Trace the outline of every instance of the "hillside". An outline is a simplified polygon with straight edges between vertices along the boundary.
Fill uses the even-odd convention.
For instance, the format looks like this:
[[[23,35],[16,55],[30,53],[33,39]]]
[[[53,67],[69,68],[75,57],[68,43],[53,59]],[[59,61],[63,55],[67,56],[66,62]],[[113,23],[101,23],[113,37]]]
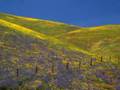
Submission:
[[[59,35],[66,32],[75,30],[80,28],[81,27],[66,24],[58,22],[49,21],[47,20],[35,19],[26,17],[22,17],[8,14],[1,13],[0,15],[0,19],[1,18],[8,21],[12,23],[15,23],[19,25],[25,26],[27,28],[34,29],[35,31],[50,35],[52,36],[55,35],[55,36],[59,34]]]
[[[32,18],[24,17],[13,15],[2,13],[0,13],[0,89],[5,88],[16,90],[30,90],[39,88],[43,90],[54,90],[50,88],[54,88],[56,90],[92,90],[88,88],[93,88],[93,90],[98,90],[99,87],[102,90],[114,90],[120,86],[119,81],[120,64],[119,60],[120,52],[120,25],[109,25],[94,27],[90,27],[88,28],[71,25],[58,22],[51,21]]]
[[[120,56],[120,35],[119,37],[120,33],[120,25],[107,25],[105,26],[100,26],[96,27],[84,28],[84,30],[79,29],[77,30],[71,31],[62,35],[59,36],[59,38],[68,43],[72,43],[79,47],[83,49],[92,52],[90,53],[95,53],[99,55],[106,56],[104,55],[108,56],[112,56],[115,57]]]

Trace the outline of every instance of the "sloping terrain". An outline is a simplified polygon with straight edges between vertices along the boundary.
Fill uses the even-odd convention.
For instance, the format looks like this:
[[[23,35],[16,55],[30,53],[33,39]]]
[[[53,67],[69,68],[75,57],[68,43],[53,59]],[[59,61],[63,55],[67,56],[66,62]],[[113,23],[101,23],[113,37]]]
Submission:
[[[120,33],[120,25],[105,25],[107,26],[102,26],[96,27],[86,28],[83,30],[80,29],[78,30],[71,31],[60,36],[58,37],[61,39],[67,42],[68,43],[72,43],[81,48],[85,50],[89,51],[93,53],[96,53],[98,55],[107,56],[111,56],[115,57],[116,56],[120,56],[120,35],[119,37]]]
[[[66,30],[67,27],[69,27],[67,30],[69,30],[69,31],[73,29],[73,25],[72,27],[71,25],[70,28],[69,25],[61,23],[57,23],[49,21],[47,21],[49,22],[45,21],[41,20],[43,21],[37,20],[38,21],[41,22],[36,26],[34,26],[34,24],[36,25],[37,22],[29,22],[31,21],[31,18],[30,20],[29,18],[25,19],[24,17],[15,16],[11,15],[1,14],[1,18],[0,22],[2,26],[6,26],[10,28],[18,30],[30,35],[34,36],[38,38],[43,38],[41,39],[45,38],[44,39],[49,41],[47,42],[51,41],[49,42],[53,44],[49,46],[57,45],[64,48],[64,47],[70,49],[70,50],[74,50],[90,55],[92,55],[92,53],[87,52],[89,51],[82,50],[82,49],[77,47],[71,43],[72,44],[67,44],[64,42],[62,42],[56,38],[55,37],[54,39],[55,35],[59,34],[60,36],[60,33],[56,33],[57,31],[61,32],[59,31],[67,32]],[[48,24],[54,25],[56,25],[50,29],[50,25],[49,27]],[[33,20],[32,21],[36,21],[36,20],[37,19],[32,19]],[[49,33],[49,35],[44,35],[47,33]],[[29,23],[31,24],[27,25],[26,26],[26,22],[27,24]],[[40,29],[38,29],[34,28],[37,27]],[[12,18],[13,18],[12,20],[8,20]],[[79,27],[75,27],[75,25],[74,28],[78,28]],[[72,29],[70,29],[71,26]],[[57,26],[59,27],[54,27]],[[43,28],[40,27],[45,27]],[[64,30],[59,30],[62,29]],[[50,31],[52,30],[53,32]],[[41,23],[42,21],[42,25]],[[46,22],[47,24],[45,24]],[[53,34],[54,31],[54,35]],[[53,36],[51,36],[52,34]],[[23,22],[20,22],[21,21]],[[30,26],[32,27],[29,27]]]
[[[98,90],[99,87],[102,90],[119,90],[120,84],[119,73],[120,75],[120,64],[118,56],[120,56],[120,25],[110,25],[95,27],[85,28],[67,24],[56,22],[44,20],[18,16],[7,14],[0,13],[0,18],[0,90],[8,89],[19,90],[31,90],[35,89],[42,90]]]
[[[66,32],[75,30],[80,28],[81,27],[70,25],[69,25],[62,23],[50,21],[46,20],[36,19],[24,17],[17,16],[8,14],[1,13],[0,15],[0,19],[1,18],[8,21],[9,22],[11,22],[19,25],[26,26],[24,27],[29,28],[41,33],[47,34],[52,36],[55,35],[53,36],[59,35]]]

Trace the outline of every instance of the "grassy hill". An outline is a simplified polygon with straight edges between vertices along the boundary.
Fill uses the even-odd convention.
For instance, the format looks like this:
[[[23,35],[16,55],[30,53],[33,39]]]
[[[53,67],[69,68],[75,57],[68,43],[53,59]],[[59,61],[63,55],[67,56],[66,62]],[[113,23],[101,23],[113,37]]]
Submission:
[[[58,22],[51,21],[31,18],[18,16],[2,13],[0,13],[0,89],[6,88],[16,90],[31,90],[37,88],[41,90],[46,90],[52,88],[56,90],[91,90],[93,87],[93,90],[98,90],[99,87],[102,90],[114,90],[120,86],[119,79],[120,64],[119,60],[120,52],[120,25],[109,25],[94,27],[88,27],[88,28],[71,25],[66,24]]]
[[[53,36],[54,34],[55,36],[59,34],[59,35],[66,32],[78,29],[81,27],[66,24],[58,22],[49,21],[47,20],[35,19],[26,17],[22,17],[8,14],[1,13],[0,15],[0,19],[1,18],[10,22],[20,25],[24,26],[28,28],[33,29],[38,32],[39,32]]]
[[[119,49],[120,43],[120,25],[105,25],[107,26],[102,26],[94,27],[86,28],[82,30],[83,29],[80,29],[72,31],[69,32],[59,36],[59,38],[67,42],[68,43],[72,43],[81,48],[85,50],[89,51],[93,53],[95,53],[99,55],[106,56],[104,55],[109,56],[120,56],[120,47]]]

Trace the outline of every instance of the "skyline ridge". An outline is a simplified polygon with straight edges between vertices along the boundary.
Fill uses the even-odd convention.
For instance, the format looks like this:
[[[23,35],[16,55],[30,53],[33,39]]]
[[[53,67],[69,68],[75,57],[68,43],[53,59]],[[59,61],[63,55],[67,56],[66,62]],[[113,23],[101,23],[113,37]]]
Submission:
[[[17,16],[18,16],[26,18],[30,18],[35,19],[48,21],[53,22],[59,23],[66,24],[79,27],[84,27],[82,28],[87,27],[85,28],[94,27],[104,26],[113,25],[120,25],[120,23],[116,24],[115,23],[113,24],[106,24],[100,25],[88,26],[82,26],[70,23],[68,23],[60,21],[47,19],[39,18],[35,17],[31,17],[27,16],[14,14],[5,12],[0,12],[0,14],[10,15],[14,16],[12,15]]]

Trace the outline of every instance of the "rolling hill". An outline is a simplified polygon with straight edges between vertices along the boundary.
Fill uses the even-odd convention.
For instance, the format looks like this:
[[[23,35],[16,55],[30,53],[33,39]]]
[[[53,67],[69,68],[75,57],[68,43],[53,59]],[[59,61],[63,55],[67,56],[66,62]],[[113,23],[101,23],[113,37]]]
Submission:
[[[48,90],[44,88],[50,88],[54,87],[55,90],[73,90],[73,86],[75,90],[87,90],[92,87],[94,90],[98,90],[99,87],[102,90],[114,90],[119,87],[119,73],[120,69],[119,65],[120,49],[120,25],[109,25],[93,27],[82,27],[51,21],[38,19],[13,15],[10,14],[0,13],[0,88],[4,88],[6,87],[11,88],[14,90],[19,86],[22,88],[28,88],[26,89],[18,89],[21,90],[25,90],[38,87],[39,84],[42,85],[43,90]]]
[[[46,34],[53,36],[54,34],[56,37],[57,34],[61,34],[66,32],[75,30],[80,28],[81,27],[66,24],[58,22],[49,21],[47,20],[35,19],[26,17],[22,17],[8,14],[1,13],[0,15],[0,19],[1,18],[5,20],[10,21],[12,23],[13,23],[24,26],[27,28],[33,29],[38,32]]]
[[[71,31],[62,35],[58,36],[59,38],[69,43],[72,43],[76,45],[76,46],[88,51],[92,52],[90,53],[95,53],[99,55],[106,56],[104,55],[109,56],[114,56],[112,57],[119,56],[120,56],[120,47],[119,49],[120,43],[120,25],[105,25],[107,26],[102,26],[94,27],[86,28],[83,30],[79,29],[77,30]]]

